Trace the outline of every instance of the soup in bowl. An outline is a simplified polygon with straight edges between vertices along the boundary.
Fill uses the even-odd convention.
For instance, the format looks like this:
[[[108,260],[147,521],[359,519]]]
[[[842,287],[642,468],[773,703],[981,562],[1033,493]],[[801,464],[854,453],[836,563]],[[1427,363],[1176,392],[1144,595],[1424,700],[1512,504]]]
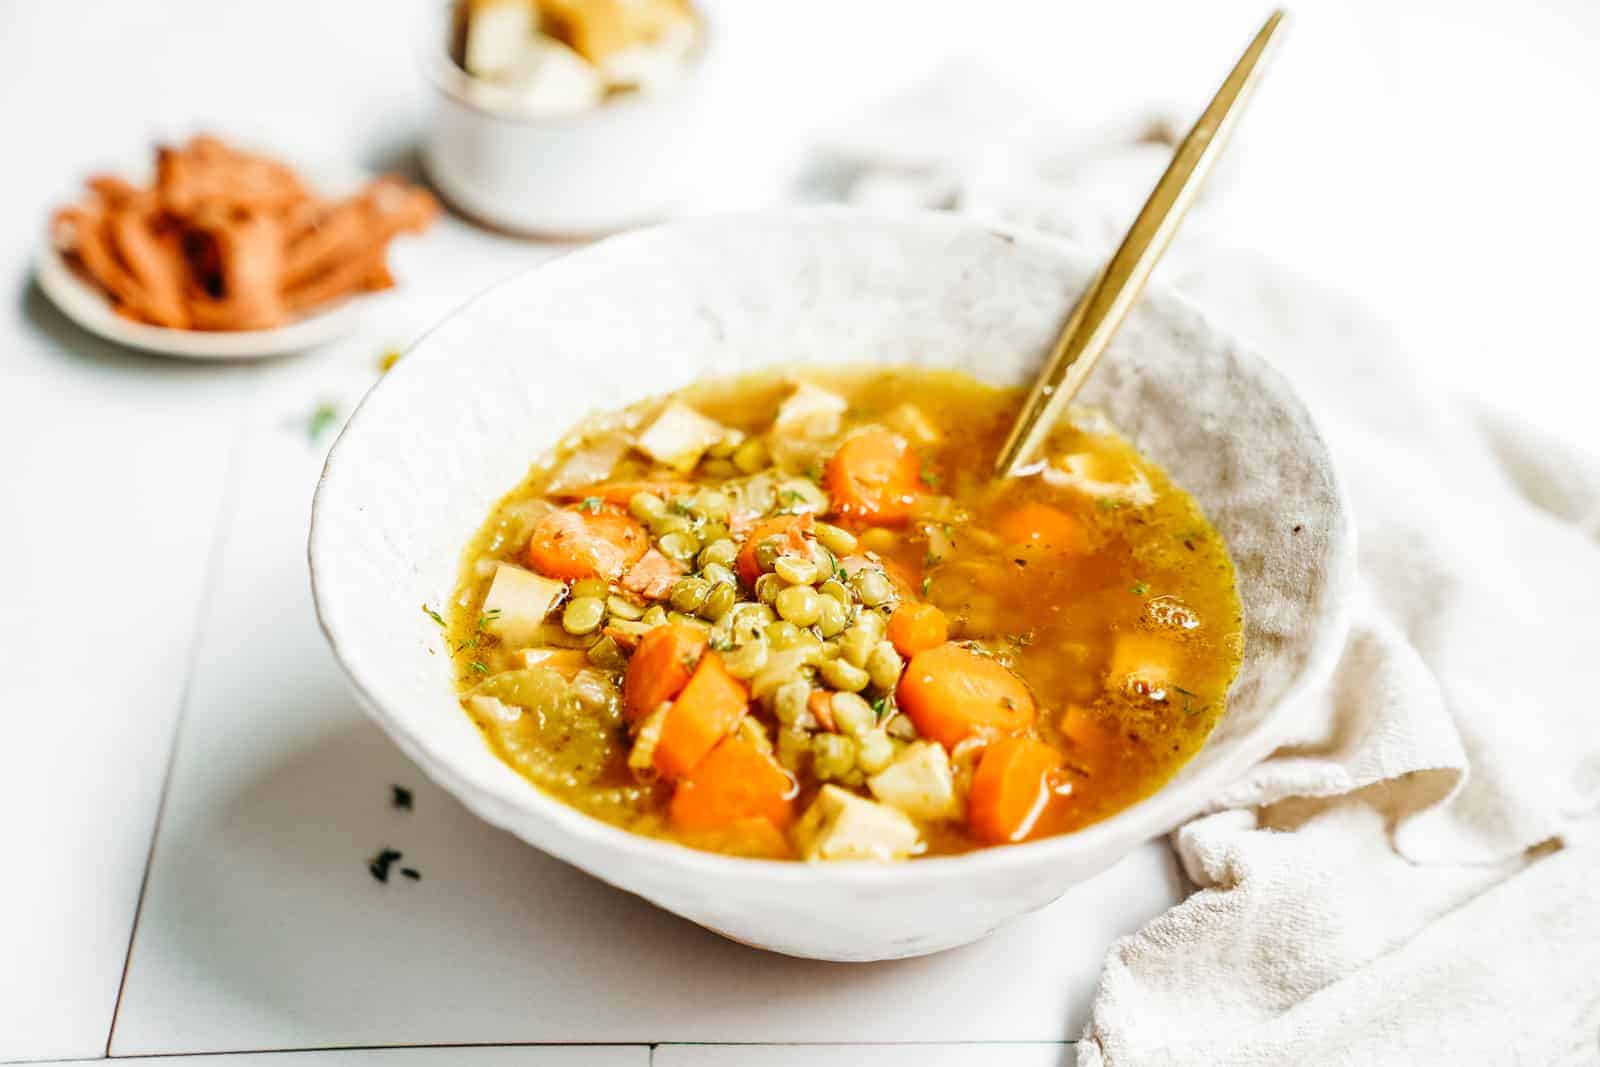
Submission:
[[[363,704],[427,772],[485,818],[589,872],[740,941],[831,960],[904,957],[964,943],[1045,902],[1201,808],[1213,792],[1274,746],[1295,699],[1328,669],[1342,633],[1352,551],[1335,478],[1317,431],[1285,382],[1170,294],[1151,292],[1028,476],[995,484],[988,473],[1020,393],[1094,264],[1067,248],[944,217],[886,220],[826,210],[675,225],[607,241],[502,284],[437,327],[369,396],[332,453],[315,508],[311,551],[319,617]],[[1229,433],[1242,419],[1271,432]]]

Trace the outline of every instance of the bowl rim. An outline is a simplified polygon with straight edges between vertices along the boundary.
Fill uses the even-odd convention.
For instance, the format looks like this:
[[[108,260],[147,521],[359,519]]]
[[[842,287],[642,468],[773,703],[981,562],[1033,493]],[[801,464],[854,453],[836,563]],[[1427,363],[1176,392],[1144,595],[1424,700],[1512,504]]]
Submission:
[[[692,5],[699,21],[696,37],[681,77],[660,91],[649,93],[630,93],[600,102],[597,106],[576,113],[539,117],[508,103],[501,107],[477,98],[467,87],[478,84],[493,90],[497,87],[470,74],[449,55],[447,31],[455,0],[437,0],[436,9],[425,14],[413,38],[413,57],[420,74],[436,94],[479,115],[511,126],[539,130],[567,130],[598,123],[606,118],[667,105],[687,93],[692,83],[702,77],[719,38],[706,12],[704,0],[698,0]]]
[[[307,548],[313,599],[318,623],[361,704],[423,772],[487,821],[513,829],[486,810],[486,799],[552,825],[556,832],[612,853],[616,858],[685,876],[734,878],[771,884],[813,884],[819,881],[859,887],[906,889],[950,877],[979,873],[998,874],[1068,863],[1075,854],[1091,855],[1121,839],[1142,843],[1167,832],[1199,813],[1247,768],[1270,754],[1280,743],[1296,708],[1332,673],[1349,631],[1355,578],[1355,530],[1342,478],[1330,455],[1331,491],[1335,501],[1326,555],[1329,609],[1317,621],[1305,663],[1257,731],[1183,783],[1184,803],[1174,803],[1171,780],[1132,805],[1081,830],[1027,842],[899,862],[770,860],[730,856],[694,849],[669,840],[632,833],[569,806],[511,771],[515,792],[469,775],[435,754],[424,739],[388,712],[346,655],[332,603],[326,594],[327,572],[339,566],[325,549],[325,507],[330,484],[337,490],[340,459],[347,441],[371,417],[368,403],[379,388],[416,365],[404,358],[363,397],[330,449],[315,490]],[[522,283],[592,249],[657,239],[660,232],[722,225],[753,226],[815,221],[846,221],[858,225],[988,232],[1015,246],[1058,258],[1091,257],[1075,244],[1023,227],[1002,226],[945,212],[927,211],[887,215],[836,204],[699,217],[630,231],[558,255],[492,284],[445,315],[405,349],[408,354],[423,346],[434,333],[501,289]],[[1315,416],[1283,374],[1179,293],[1158,284],[1144,298],[1170,302],[1196,317],[1204,330],[1229,339],[1236,358],[1248,362],[1290,403],[1300,406],[1309,435],[1328,452]],[[573,857],[542,842],[534,846],[572,863]]]

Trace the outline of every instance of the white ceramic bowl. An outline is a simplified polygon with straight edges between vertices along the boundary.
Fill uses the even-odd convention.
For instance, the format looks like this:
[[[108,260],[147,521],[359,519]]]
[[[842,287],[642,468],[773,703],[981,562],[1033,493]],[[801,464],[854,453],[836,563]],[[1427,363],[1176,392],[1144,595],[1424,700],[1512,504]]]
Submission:
[[[431,114],[423,149],[423,163],[433,184],[445,199],[470,217],[511,233],[556,238],[600,235],[666,217],[672,210],[691,202],[717,161],[716,143],[727,134],[717,117],[726,112],[714,90],[720,59],[717,12],[704,10],[701,40],[681,81],[657,93],[615,99],[581,114],[552,118],[526,116],[467,75],[448,55],[448,11],[426,22],[418,49],[422,68],[432,90]]]
[[[600,878],[734,939],[795,956],[865,961],[929,953],[975,940],[1105,868],[1138,844],[1196,813],[1217,790],[1274,747],[1297,698],[1326,674],[1342,641],[1354,552],[1335,477],[1310,417],[1281,377],[1174,296],[1154,289],[1139,303],[1086,395],[1200,500],[1234,552],[1246,614],[1246,656],[1225,717],[1203,751],[1156,795],[1085,831],[1029,844],[891,865],[817,865],[727,858],[625,833],[547,797],[498,761],[457,703],[438,628],[417,608],[450,595],[465,544],[493,504],[579,416],[682,386],[698,378],[788,363],[878,363],[960,368],[993,382],[1023,383],[1096,265],[1072,249],[943,215],[885,220],[840,209],[684,222],[611,239],[518,276],[487,292],[436,327],[370,393],[333,448],[315,502],[309,557],[320,622],[365,707],[424,771],[485,819]],[[1248,447],[1230,430],[1239,418],[1271,426]]]

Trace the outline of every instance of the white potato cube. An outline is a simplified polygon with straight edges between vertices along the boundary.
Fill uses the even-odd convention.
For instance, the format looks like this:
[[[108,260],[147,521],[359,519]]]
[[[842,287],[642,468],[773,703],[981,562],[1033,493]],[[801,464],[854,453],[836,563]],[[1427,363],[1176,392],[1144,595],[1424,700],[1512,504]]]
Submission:
[[[724,426],[681,403],[674,403],[667,406],[647,429],[638,438],[635,444],[639,450],[658,462],[682,472],[690,471],[709,447],[722,439],[727,432]]]
[[[506,71],[521,57],[534,32],[534,5],[526,0],[500,0],[500,2],[475,5],[467,25],[463,64],[468,72],[477,77],[491,77]]]
[[[540,625],[565,592],[565,583],[501,562],[496,569],[483,605],[484,627],[508,645],[526,644],[536,639]]]
[[[1089,452],[1062,454],[1044,468],[1040,476],[1050,485],[1074,490],[1090,496],[1120,500],[1136,506],[1147,506],[1155,501],[1154,491],[1142,473],[1125,464],[1118,464],[1109,457]]]
[[[473,713],[483,718],[503,723],[514,723],[522,716],[522,708],[506,704],[496,698],[478,694],[466,697],[466,703]]]
[[[657,39],[632,45],[603,57],[598,64],[602,73],[610,84],[620,86],[632,86],[643,92],[658,92],[675,83],[681,76],[696,38],[696,29],[692,22],[688,20],[668,27]]]
[[[599,104],[605,92],[604,80],[592,65],[565,44],[545,36],[535,35],[509,67],[500,73],[495,80],[517,95],[524,109],[531,115],[550,118],[585,113]]]
[[[1174,660],[1176,649],[1171,642],[1150,634],[1134,632],[1118,634],[1113,647],[1108,675],[1112,684],[1118,686],[1133,686],[1152,693],[1166,688],[1173,680],[1175,672]]]
[[[930,820],[953,818],[959,815],[960,811],[948,757],[943,747],[935,742],[922,741],[910,745],[890,766],[868,779],[868,786],[878,800],[915,818]]]
[[[922,410],[914,404],[908,402],[899,405],[891,412],[886,420],[891,427],[903,435],[914,445],[927,447],[940,443],[944,436],[942,432]]]
[[[915,824],[900,811],[855,795],[837,786],[829,785],[823,787],[795,829],[806,860],[871,860],[884,861],[905,859],[920,849],[920,834]]]
[[[786,434],[815,439],[832,437],[839,432],[841,417],[848,407],[847,401],[838,394],[806,382],[800,382],[780,406],[774,421],[774,428]]]

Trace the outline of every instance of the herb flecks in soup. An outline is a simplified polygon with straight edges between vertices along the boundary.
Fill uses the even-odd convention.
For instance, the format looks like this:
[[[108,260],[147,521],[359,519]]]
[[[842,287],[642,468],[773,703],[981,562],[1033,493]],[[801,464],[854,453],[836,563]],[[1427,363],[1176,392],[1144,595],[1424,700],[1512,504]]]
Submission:
[[[470,546],[446,626],[465,708],[506,763],[567,804],[629,830],[724,853],[777,858],[890,860],[963,851],[1072,831],[1115,813],[1155,790],[1195,753],[1220,716],[1241,654],[1240,609],[1228,552],[1193,500],[1093,412],[1077,411],[1054,434],[1036,474],[996,484],[988,473],[1020,397],[955,374],[894,370],[761,376],[714,382],[583,422],[501,502]]]

